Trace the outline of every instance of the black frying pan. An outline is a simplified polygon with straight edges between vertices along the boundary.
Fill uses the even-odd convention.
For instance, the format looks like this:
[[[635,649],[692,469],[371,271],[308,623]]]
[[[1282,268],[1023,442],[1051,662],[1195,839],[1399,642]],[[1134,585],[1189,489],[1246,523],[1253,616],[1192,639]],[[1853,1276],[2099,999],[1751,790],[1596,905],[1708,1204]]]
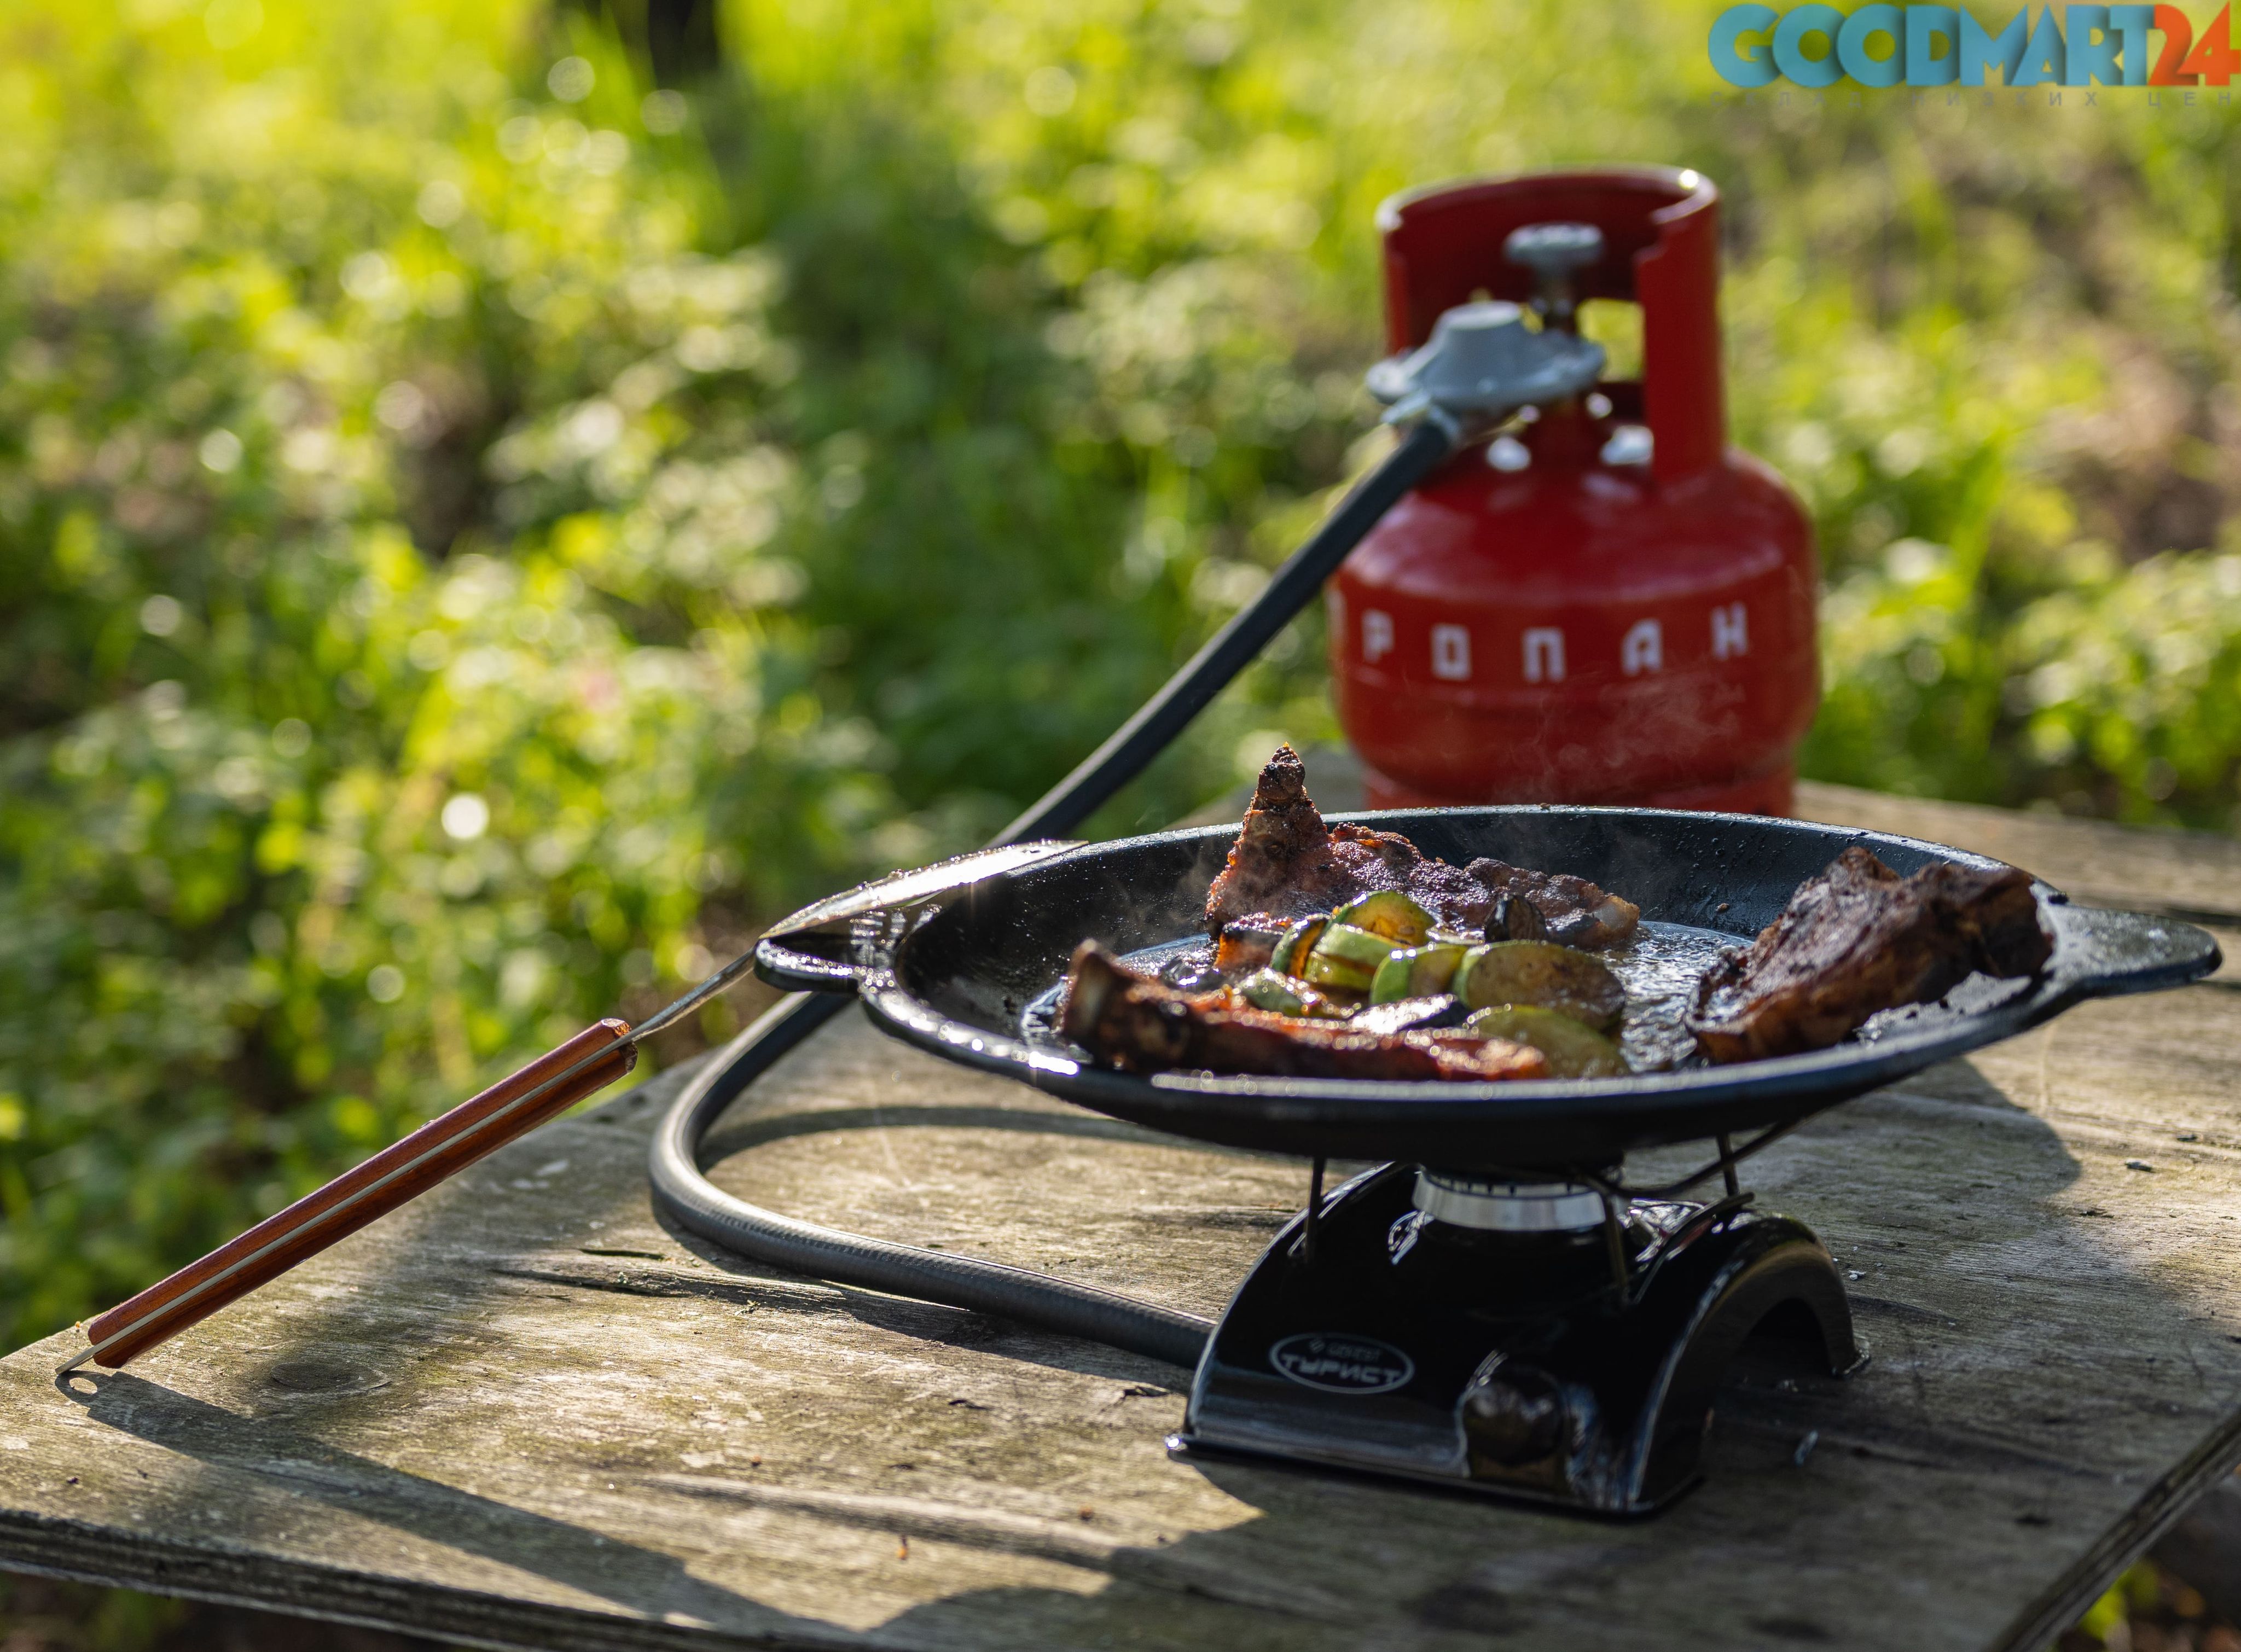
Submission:
[[[1306,1155],[1410,1160],[1467,1170],[1609,1166],[1628,1149],[1785,1124],[1937,1062],[2018,1033],[2088,997],[2162,989],[2200,978],[2221,961],[2212,938],[2190,925],[2154,915],[2080,908],[2043,883],[2035,889],[2056,946],[2044,974],[2025,984],[1965,983],[1947,1001],[1873,1024],[1870,1034],[1809,1055],[1602,1080],[1469,1084],[1118,1073],[1021,1026],[1022,1011],[1060,980],[1076,944],[1092,937],[1125,953],[1198,933],[1206,893],[1237,833],[1224,826],[1172,832],[1098,846],[1019,845],[822,902],[776,928],[758,950],[758,973],[779,986],[857,991],[885,1030],[953,1060],[1003,1074],[1107,1114],[1201,1140]],[[1616,808],[1490,807],[1421,810],[1343,816],[1408,836],[1424,853],[1461,866],[1480,856],[1585,877],[1641,905],[1645,920],[1685,925],[1748,940],[1848,845],[1863,844],[1903,874],[1939,859],[1977,867],[1998,864],[1955,849],[1883,833],[1757,817]]]

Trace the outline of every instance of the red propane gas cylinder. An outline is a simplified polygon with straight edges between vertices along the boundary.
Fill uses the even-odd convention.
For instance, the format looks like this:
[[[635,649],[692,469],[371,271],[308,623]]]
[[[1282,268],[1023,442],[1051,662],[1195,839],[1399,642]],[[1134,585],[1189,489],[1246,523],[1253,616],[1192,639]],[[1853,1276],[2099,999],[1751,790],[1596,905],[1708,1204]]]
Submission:
[[[1816,562],[1810,525],[1793,493],[1767,465],[1726,445],[1718,313],[1717,191],[1694,172],[1630,167],[1481,181],[1397,197],[1382,207],[1388,344],[1398,352],[1422,344],[1442,311],[1480,296],[1531,304],[1546,325],[1572,325],[1575,303],[1604,298],[1641,306],[1643,377],[1605,382],[1579,402],[1530,410],[1505,433],[1469,446],[1392,511],[1343,565],[1330,591],[1331,649],[1340,719],[1366,764],[1373,806],[1476,802],[1617,803],[1788,813],[1796,749],[1817,701],[1815,618]]]

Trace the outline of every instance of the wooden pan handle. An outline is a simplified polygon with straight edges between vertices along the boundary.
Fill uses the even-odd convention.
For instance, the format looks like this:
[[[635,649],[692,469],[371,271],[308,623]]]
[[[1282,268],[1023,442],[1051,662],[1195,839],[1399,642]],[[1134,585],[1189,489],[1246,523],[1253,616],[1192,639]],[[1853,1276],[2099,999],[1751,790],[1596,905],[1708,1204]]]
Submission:
[[[636,1044],[619,1045],[630,1029],[624,1021],[604,1020],[227,1243],[91,1321],[87,1329],[91,1346],[63,1368],[90,1361],[113,1369],[268,1281],[632,1070]],[[556,1083],[552,1081],[589,1057],[592,1064]]]

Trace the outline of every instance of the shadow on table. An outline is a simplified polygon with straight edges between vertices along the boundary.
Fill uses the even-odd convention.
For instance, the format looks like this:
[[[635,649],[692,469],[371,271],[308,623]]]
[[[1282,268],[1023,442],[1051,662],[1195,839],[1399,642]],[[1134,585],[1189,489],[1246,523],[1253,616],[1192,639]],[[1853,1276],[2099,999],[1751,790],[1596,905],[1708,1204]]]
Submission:
[[[674,1555],[636,1546],[340,1450],[306,1435],[197,1400],[125,1373],[81,1370],[57,1378],[56,1386],[94,1421],[226,1472],[248,1476],[321,1505],[564,1584],[633,1611],[679,1612],[706,1620],[736,1618],[743,1608],[761,1614],[768,1609],[692,1575]],[[191,1531],[191,1518],[177,1525]],[[160,1530],[160,1515],[148,1523]]]

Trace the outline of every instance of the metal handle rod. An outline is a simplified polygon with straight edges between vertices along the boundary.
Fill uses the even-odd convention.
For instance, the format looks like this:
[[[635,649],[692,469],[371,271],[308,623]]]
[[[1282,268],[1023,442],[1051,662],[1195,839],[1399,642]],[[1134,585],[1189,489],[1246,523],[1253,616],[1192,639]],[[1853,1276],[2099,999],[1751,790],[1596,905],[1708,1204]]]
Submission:
[[[65,1373],[90,1361],[114,1369],[404,1203],[633,1068],[637,1050],[625,1023],[602,1020],[219,1247],[94,1320],[86,1328],[90,1346],[57,1368]]]

